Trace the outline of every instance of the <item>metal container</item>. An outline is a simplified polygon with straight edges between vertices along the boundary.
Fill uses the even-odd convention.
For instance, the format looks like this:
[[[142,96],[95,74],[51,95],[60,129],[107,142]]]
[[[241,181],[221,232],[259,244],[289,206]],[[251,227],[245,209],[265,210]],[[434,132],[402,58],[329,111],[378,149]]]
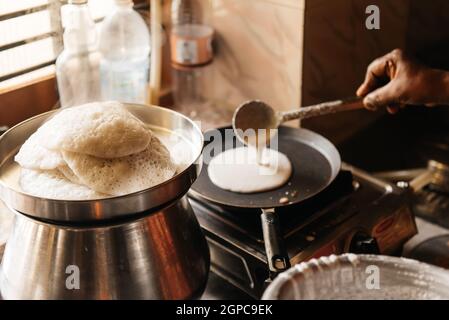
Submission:
[[[187,198],[182,199],[161,210],[125,221],[87,226],[49,224],[17,213],[13,229],[6,246],[0,272],[0,294],[5,299],[185,299],[198,297],[204,289],[208,277],[209,263],[208,247]]]
[[[19,184],[20,168],[14,161],[14,156],[24,141],[47,119],[55,113],[49,112],[24,121],[7,131],[0,139],[0,197],[15,214],[13,229],[6,246],[0,268],[0,294],[5,299],[183,299],[196,297],[201,294],[207,281],[209,266],[209,253],[206,241],[185,194],[197,177],[201,168],[201,157],[203,138],[201,131],[191,120],[180,114],[164,108],[127,104],[126,108],[147,124],[169,149],[178,167],[177,173],[172,179],[151,188],[127,195],[86,201],[70,201],[41,198],[23,192]]]
[[[449,271],[441,268],[409,259],[378,255],[366,255],[345,254],[338,256],[334,255],[311,260],[297,265],[279,275],[276,279],[267,289],[262,298],[266,300],[273,299],[280,300],[337,299],[449,299]]]
[[[14,161],[14,157],[23,142],[45,121],[57,111],[48,112],[26,120],[15,126],[2,135],[0,139],[0,197],[8,206],[22,213],[36,217],[55,221],[86,222],[127,216],[153,209],[179,198],[186,193],[197,177],[201,169],[201,155],[203,144],[203,136],[201,131],[195,123],[181,114],[165,108],[133,104],[126,104],[126,108],[144,122],[158,135],[166,138],[164,142],[172,145],[167,147],[172,151],[170,147],[177,148],[179,154],[185,157],[175,176],[162,184],[137,192],[128,195],[87,201],[72,201],[41,198],[23,192],[19,185],[20,167]]]

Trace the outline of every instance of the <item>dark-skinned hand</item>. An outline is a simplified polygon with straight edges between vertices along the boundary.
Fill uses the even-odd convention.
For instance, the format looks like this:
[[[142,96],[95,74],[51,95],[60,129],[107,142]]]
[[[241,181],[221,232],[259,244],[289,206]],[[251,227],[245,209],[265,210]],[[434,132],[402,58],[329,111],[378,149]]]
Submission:
[[[373,61],[369,66],[367,70],[364,82],[358,89],[356,95],[363,98],[364,106],[368,109],[374,110],[385,107],[391,113],[395,113],[402,107],[406,105],[423,105],[430,106],[438,104],[444,104],[449,102],[449,76],[446,71],[428,68],[418,63],[409,57],[401,49],[396,49],[391,52]]]

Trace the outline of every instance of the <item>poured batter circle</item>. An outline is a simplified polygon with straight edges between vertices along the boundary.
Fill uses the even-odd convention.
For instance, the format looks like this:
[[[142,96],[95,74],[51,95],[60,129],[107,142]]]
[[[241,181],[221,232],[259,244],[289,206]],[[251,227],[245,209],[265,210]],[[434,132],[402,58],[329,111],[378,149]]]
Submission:
[[[213,158],[209,164],[208,169],[208,174],[211,181],[217,186],[223,189],[235,192],[244,193],[251,193],[267,191],[278,188],[287,182],[291,175],[292,171],[292,166],[289,160],[284,154],[272,149],[265,149],[262,156],[262,165],[257,162],[257,152],[255,148],[239,147],[241,148],[230,149],[223,152]]]

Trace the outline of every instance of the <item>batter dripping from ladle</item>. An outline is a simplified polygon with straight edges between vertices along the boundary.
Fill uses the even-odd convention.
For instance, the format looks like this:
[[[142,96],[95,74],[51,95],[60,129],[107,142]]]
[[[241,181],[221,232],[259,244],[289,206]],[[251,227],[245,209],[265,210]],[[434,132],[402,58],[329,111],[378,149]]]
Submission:
[[[233,128],[237,136],[249,148],[240,148],[227,150],[213,159],[208,168],[209,177],[213,183],[223,189],[245,193],[264,191],[277,188],[287,182],[291,174],[291,164],[286,156],[270,148],[265,148],[281,123],[296,119],[304,119],[339,112],[364,108],[359,98],[348,98],[350,99],[339,100],[322,103],[317,105],[286,112],[278,112],[262,101],[248,101],[236,109],[233,118]],[[244,153],[249,154],[245,159]]]
[[[227,150],[213,158],[208,167],[208,173],[211,180],[214,184],[223,189],[243,193],[250,193],[266,191],[277,188],[286,183],[291,175],[292,167],[288,158],[283,154],[273,149],[268,148],[271,138],[274,134],[276,130],[255,130],[247,129],[243,135],[245,144],[249,147],[241,147]]]

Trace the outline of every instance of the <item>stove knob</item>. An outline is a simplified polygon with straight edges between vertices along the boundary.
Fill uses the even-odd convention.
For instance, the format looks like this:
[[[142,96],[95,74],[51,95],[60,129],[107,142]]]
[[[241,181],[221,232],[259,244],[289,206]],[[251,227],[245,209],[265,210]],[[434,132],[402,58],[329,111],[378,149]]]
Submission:
[[[355,234],[352,240],[350,245],[349,250],[350,253],[361,254],[379,254],[380,252],[376,239],[369,235],[365,233],[359,233]]]

